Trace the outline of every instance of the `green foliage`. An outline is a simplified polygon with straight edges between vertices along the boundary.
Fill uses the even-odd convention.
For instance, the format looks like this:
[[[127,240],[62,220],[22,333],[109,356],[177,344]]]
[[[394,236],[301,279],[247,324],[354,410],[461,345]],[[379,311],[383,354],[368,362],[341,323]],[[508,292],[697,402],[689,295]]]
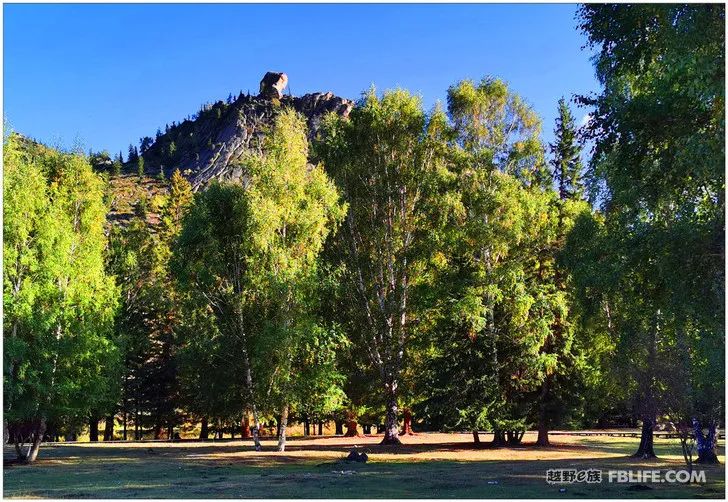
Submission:
[[[322,409],[333,408],[338,395],[338,374],[333,365],[335,348],[343,343],[335,329],[319,324],[316,313],[319,283],[317,270],[318,256],[326,238],[344,214],[336,189],[319,166],[308,167],[305,121],[291,110],[278,115],[273,131],[264,144],[265,155],[252,155],[244,161],[251,178],[247,188],[230,184],[214,184],[204,192],[197,194],[190,212],[184,220],[175,258],[179,279],[187,289],[195,314],[192,319],[207,326],[203,340],[191,339],[188,346],[191,352],[205,346],[212,357],[225,359],[225,373],[245,386],[228,388],[223,395],[234,395],[228,402],[237,402],[237,412],[247,405],[255,414],[263,407],[277,410],[281,406],[310,406],[318,402]],[[211,359],[203,358],[189,368],[190,374],[202,374],[198,364],[205,364]],[[229,359],[229,354],[240,354],[239,358]],[[200,413],[213,411],[209,407]]]
[[[452,132],[447,135],[451,171],[457,175],[452,181],[450,220],[439,249],[437,275],[431,294],[437,305],[430,332],[419,349],[425,353],[420,373],[423,396],[417,411],[439,427],[509,429],[526,426],[529,420],[555,421],[558,409],[575,400],[584,369],[583,347],[577,347],[564,274],[556,262],[565,237],[576,215],[587,210],[586,203],[559,200],[547,182],[539,136],[540,124],[534,113],[500,81],[486,79],[477,87],[467,80],[450,88],[448,100]]]
[[[13,423],[53,421],[72,425],[92,414],[122,412],[146,433],[182,423],[186,415],[232,424],[250,410],[255,418],[287,415],[320,419],[345,412],[374,423],[386,414],[386,441],[397,442],[398,407],[404,405],[433,428],[513,430],[619,419],[695,416],[715,422],[723,418],[724,352],[724,7],[713,5],[588,5],[579,9],[580,26],[596,54],[594,61],[603,92],[577,101],[591,109],[585,136],[594,143],[594,156],[583,169],[579,133],[566,100],[560,99],[549,173],[538,114],[501,79],[464,80],[448,88],[447,110],[424,111],[420,99],[403,90],[365,94],[348,116],[326,115],[311,153],[305,119],[277,99],[272,102],[275,120],[260,144],[241,159],[242,183],[215,183],[195,194],[178,169],[170,177],[168,197],[139,198],[132,221],[123,226],[105,225],[104,191],[110,174],[121,175],[123,159],[104,152],[83,156],[56,152],[11,134],[6,141],[4,198],[5,415]],[[204,107],[195,119],[173,124],[129,148],[127,161],[143,180],[146,166],[160,166],[159,180],[165,184],[164,169],[214,147],[214,131],[236,106],[231,99]],[[586,190],[594,208],[582,200]]]
[[[89,157],[89,161],[93,169],[97,172],[108,172],[112,165],[112,161],[110,155],[106,150],[102,152],[94,153],[90,153]]]
[[[146,136],[140,139],[140,145],[139,150],[142,155],[146,153],[146,151],[150,148],[154,141],[151,137]]]
[[[582,102],[593,108],[589,131],[596,150],[589,167],[591,191],[601,200],[605,219],[582,222],[572,240],[575,257],[571,263],[588,305],[595,312],[597,304],[608,317],[607,325],[617,342],[619,362],[630,371],[633,395],[645,421],[660,412],[697,413],[714,420],[723,413],[718,390],[724,386],[724,140],[724,6],[714,5],[654,5],[587,5],[580,9],[581,27],[596,50],[595,67],[605,90],[594,98],[582,98]]]
[[[182,220],[184,215],[193,201],[193,194],[191,185],[182,175],[177,168],[170,178],[169,187],[169,194],[162,213],[162,224],[167,240],[171,243],[177,236],[181,230]]]
[[[144,178],[145,172],[145,162],[143,157],[139,156],[137,159],[137,173],[140,179]]]
[[[127,162],[134,164],[136,163],[139,157],[138,151],[136,147],[135,146],[130,144],[128,150]]]
[[[277,117],[274,129],[264,143],[264,154],[251,157],[246,162],[251,178],[248,196],[255,210],[252,215],[251,230],[256,277],[251,278],[259,289],[269,313],[264,330],[266,340],[272,342],[265,365],[274,371],[266,378],[284,403],[306,405],[324,413],[335,407],[340,395],[337,385],[340,379],[335,366],[335,349],[343,343],[337,330],[318,325],[317,312],[320,278],[318,274],[318,256],[327,237],[344,215],[346,207],[340,203],[337,190],[320,166],[308,167],[308,142],[304,118],[287,109]]]
[[[499,79],[485,78],[477,84],[469,80],[461,81],[448,89],[448,110],[460,147],[476,156],[478,162],[494,164],[502,172],[515,176],[526,183],[544,183],[546,179],[543,151],[540,139],[541,125],[540,119],[537,115],[520,96],[509,91],[507,84]]]
[[[163,204],[159,228],[153,228],[146,221],[146,196],[140,199],[135,219],[126,227],[113,229],[111,237],[111,249],[109,267],[116,275],[122,288],[123,309],[116,326],[119,338],[125,343],[125,371],[121,405],[123,413],[133,415],[135,425],[152,429],[157,436],[165,426],[173,426],[180,422],[179,409],[182,401],[177,368],[181,319],[187,314],[170,273],[171,245],[181,229],[181,219],[193,199],[190,184],[176,171],[172,177],[170,191]]]
[[[4,368],[5,418],[12,423],[86,416],[89,410],[107,401],[118,381],[117,369],[118,351],[111,328],[118,301],[118,292],[113,279],[104,271],[104,252],[106,245],[104,230],[106,208],[103,202],[104,184],[82,155],[61,153],[44,147],[23,148],[17,135],[11,134],[6,141],[4,156]]]
[[[574,198],[580,198],[582,194],[581,178],[582,174],[581,149],[578,144],[577,131],[573,116],[565,100],[562,97],[559,101],[559,116],[557,117],[555,133],[556,141],[550,145],[550,150],[553,157],[551,162],[553,170],[552,176],[561,199]]]
[[[134,213],[135,217],[139,218],[145,221],[148,215],[149,209],[149,201],[146,194],[142,194],[136,204],[134,209]]]
[[[344,271],[345,304],[340,318],[379,374],[387,407],[387,440],[397,440],[397,403],[404,359],[411,333],[410,323],[415,322],[425,311],[412,292],[429,280],[429,263],[443,218],[440,212],[448,203],[447,197],[441,197],[445,181],[449,176],[441,155],[441,111],[428,116],[423,110],[420,99],[402,90],[387,92],[380,98],[371,90],[346,120],[331,114],[325,121],[318,153],[349,206],[343,230],[337,234],[335,261]]]

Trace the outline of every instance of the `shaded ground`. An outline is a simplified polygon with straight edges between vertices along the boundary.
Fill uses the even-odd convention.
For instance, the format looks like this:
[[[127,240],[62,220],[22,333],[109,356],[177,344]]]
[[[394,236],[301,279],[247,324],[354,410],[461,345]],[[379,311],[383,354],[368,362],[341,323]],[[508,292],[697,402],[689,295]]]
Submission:
[[[608,483],[606,469],[684,469],[678,440],[656,440],[656,450],[661,459],[653,462],[636,461],[626,456],[637,448],[638,439],[626,438],[554,436],[555,445],[549,448],[534,447],[535,435],[526,434],[524,446],[516,448],[473,448],[471,434],[433,434],[406,437],[402,448],[382,447],[377,444],[382,437],[291,439],[286,453],[274,453],[274,441],[264,441],[265,452],[255,453],[249,441],[220,441],[200,443],[81,443],[43,447],[39,461],[34,466],[5,466],[3,493],[5,497],[142,498],[501,498],[563,498],[596,497],[637,498],[669,497],[724,498],[724,465],[706,467],[707,483],[689,485],[646,483],[641,485]],[[601,484],[548,485],[545,481],[546,469],[602,469],[604,480]],[[370,455],[368,464],[342,463],[343,456],[354,446]],[[11,448],[5,449],[5,459],[12,458]],[[720,458],[724,463],[724,445],[721,441]]]

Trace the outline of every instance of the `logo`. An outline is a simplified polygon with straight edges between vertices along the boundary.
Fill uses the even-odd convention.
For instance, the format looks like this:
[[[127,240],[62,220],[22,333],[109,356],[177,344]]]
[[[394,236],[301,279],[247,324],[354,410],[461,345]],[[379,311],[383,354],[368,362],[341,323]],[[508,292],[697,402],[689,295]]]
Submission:
[[[570,469],[548,469],[546,476],[546,482],[550,484],[561,484],[584,483],[602,483],[602,471],[598,469],[588,469],[584,470]]]
[[[670,470],[664,471],[656,470],[606,470],[606,478],[609,483],[706,483],[706,471]],[[603,479],[602,471],[598,469],[548,469],[546,473],[546,482],[549,484],[602,483]]]

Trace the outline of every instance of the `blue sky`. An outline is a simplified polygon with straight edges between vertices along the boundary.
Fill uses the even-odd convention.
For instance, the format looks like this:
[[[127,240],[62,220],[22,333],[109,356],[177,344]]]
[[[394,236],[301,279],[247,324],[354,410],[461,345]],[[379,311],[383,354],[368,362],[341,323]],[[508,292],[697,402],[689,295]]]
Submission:
[[[464,78],[478,79],[487,74],[503,78],[536,109],[544,120],[544,140],[551,140],[558,97],[598,90],[583,35],[576,30],[575,4],[407,5],[192,5],[188,4],[124,5],[5,5],[4,10],[4,116],[13,129],[47,143],[69,147],[79,143],[87,149],[127,152],[128,144],[196,111],[202,103],[226,98],[230,92],[256,91],[261,77],[268,70],[287,72],[291,91],[296,95],[329,90],[343,97],[356,98],[373,83],[380,90],[399,86],[420,94],[428,107],[445,98],[448,86]],[[578,121],[586,114],[583,110],[574,110]]]

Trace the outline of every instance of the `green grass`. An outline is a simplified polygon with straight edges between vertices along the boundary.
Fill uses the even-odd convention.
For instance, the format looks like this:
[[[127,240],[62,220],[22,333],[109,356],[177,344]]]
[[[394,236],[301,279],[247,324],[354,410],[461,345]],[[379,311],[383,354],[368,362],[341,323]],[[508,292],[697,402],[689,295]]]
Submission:
[[[291,452],[255,454],[248,442],[130,446],[122,444],[93,446],[87,445],[45,446],[41,452],[42,460],[31,466],[9,466],[4,468],[4,497],[85,498],[560,498],[724,498],[724,465],[706,467],[708,482],[702,485],[644,484],[648,489],[636,490],[634,485],[610,483],[565,485],[566,493],[545,482],[545,470],[554,468],[643,469],[682,469],[677,441],[658,441],[656,445],[660,460],[652,462],[639,462],[627,457],[636,448],[636,440],[604,438],[573,438],[563,448],[539,449],[528,446],[513,449],[475,450],[466,442],[445,442],[411,445],[400,451],[376,446],[371,440],[365,447],[371,456],[368,464],[352,464],[339,461],[350,447],[322,439],[312,442],[290,441]],[[425,460],[449,451],[464,460]],[[5,458],[12,457],[11,450],[6,447]],[[364,442],[356,439],[351,444]]]

